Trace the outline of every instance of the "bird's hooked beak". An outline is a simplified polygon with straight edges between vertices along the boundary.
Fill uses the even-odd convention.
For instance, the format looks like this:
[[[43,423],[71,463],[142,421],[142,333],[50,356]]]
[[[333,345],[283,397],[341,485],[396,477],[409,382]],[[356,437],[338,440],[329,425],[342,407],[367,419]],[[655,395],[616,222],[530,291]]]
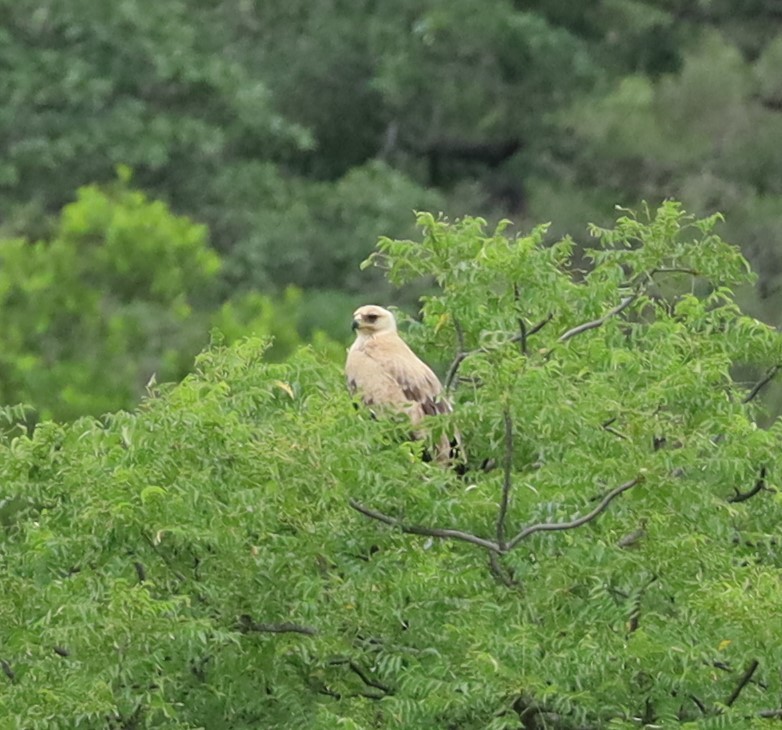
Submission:
[[[358,319],[353,319],[352,321],[351,328],[354,332],[358,329],[360,324]]]

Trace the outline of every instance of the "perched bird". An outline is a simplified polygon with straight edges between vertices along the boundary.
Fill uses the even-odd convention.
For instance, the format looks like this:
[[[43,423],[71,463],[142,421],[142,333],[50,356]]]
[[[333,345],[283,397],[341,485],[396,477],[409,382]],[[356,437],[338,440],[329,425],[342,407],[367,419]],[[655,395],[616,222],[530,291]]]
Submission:
[[[352,327],[356,334],[356,339],[348,352],[345,370],[348,387],[352,395],[359,395],[363,403],[373,409],[387,408],[395,412],[406,413],[415,427],[426,416],[453,412],[451,405],[443,395],[442,386],[436,375],[410,348],[398,335],[395,318],[390,311],[376,305],[365,305],[354,311]],[[435,446],[434,460],[447,464],[456,453],[459,438],[454,439],[453,444],[444,434]]]

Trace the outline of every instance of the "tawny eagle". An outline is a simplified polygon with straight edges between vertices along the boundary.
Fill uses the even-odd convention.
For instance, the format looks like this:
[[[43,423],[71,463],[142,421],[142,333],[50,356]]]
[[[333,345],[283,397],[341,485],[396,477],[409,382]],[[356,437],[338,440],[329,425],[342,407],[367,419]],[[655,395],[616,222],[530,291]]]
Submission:
[[[386,309],[373,305],[359,307],[354,313],[352,327],[357,337],[348,352],[345,370],[349,390],[375,411],[387,408],[395,412],[406,413],[415,427],[424,417],[452,412],[452,406],[444,395],[441,383],[430,367],[423,362],[399,336],[394,315]],[[458,437],[452,444],[444,434],[435,446],[434,460],[446,464],[456,452]],[[415,436],[422,437],[419,431]]]

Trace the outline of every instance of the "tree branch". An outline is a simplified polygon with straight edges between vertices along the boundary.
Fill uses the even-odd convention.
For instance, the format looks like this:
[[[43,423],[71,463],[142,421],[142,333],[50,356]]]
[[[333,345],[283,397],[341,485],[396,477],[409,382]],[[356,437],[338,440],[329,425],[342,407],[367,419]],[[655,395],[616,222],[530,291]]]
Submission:
[[[512,569],[507,569],[501,564],[497,554],[493,552],[489,552],[489,570],[496,579],[508,588],[519,588],[520,582],[516,580]]]
[[[444,381],[444,390],[450,391],[462,362],[469,357],[481,353],[487,353],[505,345],[522,341],[522,335],[524,338],[525,348],[527,339],[541,330],[541,329],[553,319],[553,314],[549,314],[546,318],[531,328],[527,330],[524,325],[520,322],[520,332],[512,336],[496,348],[491,348],[481,347],[470,350],[463,350],[460,345],[460,350],[455,357],[448,369]]]
[[[603,429],[612,434],[623,440],[627,440],[627,437],[616,429],[612,428],[612,424],[617,421],[617,417],[612,417],[600,425]]]
[[[676,267],[661,267],[653,270],[649,272],[649,276],[652,277],[656,274],[661,273],[679,273],[686,274],[694,276],[699,276],[700,274],[697,270],[693,269]]]
[[[753,400],[759,393],[761,389],[773,379],[782,367],[782,365],[775,365],[769,369],[764,377],[757,383],[752,388],[742,401],[745,404]]]
[[[317,629],[308,626],[296,624],[288,622],[278,623],[259,623],[254,621],[250,615],[242,614],[238,620],[238,627],[241,632],[246,633],[256,632],[263,633],[296,633],[309,636],[313,636],[318,633]]]
[[[748,666],[737,685],[725,703],[728,707],[732,706],[742,691],[749,682],[759,665],[758,661],[753,659]]]
[[[547,317],[531,328],[525,332],[525,337],[528,338],[538,332],[547,324],[553,319],[554,315],[551,312]],[[510,341],[513,342],[519,341],[521,338],[521,333],[512,337]]]
[[[611,490],[593,510],[584,516],[568,522],[558,523],[540,523],[523,528],[507,545],[507,551],[511,550],[522,541],[534,533],[548,531],[563,531],[577,528],[591,521],[604,511],[617,496],[644,481],[644,477],[639,476]]]
[[[704,703],[694,694],[690,694],[689,697],[696,705],[700,711],[704,715],[709,715],[708,711]]]
[[[499,513],[498,514],[496,526],[497,542],[502,551],[506,551],[506,543],[505,524],[509,505],[512,482],[513,438],[513,425],[509,409],[507,406],[503,412],[504,424],[504,443],[505,447],[503,463],[503,482]]]
[[[351,498],[348,503],[352,508],[370,518],[399,529],[404,533],[447,539],[453,539],[474,544],[499,554],[504,553],[499,545],[494,542],[460,530],[433,528],[417,525],[404,524],[400,520],[368,508]]]
[[[527,355],[527,335],[526,326],[523,317],[519,316],[517,320],[519,327],[519,335],[518,333],[521,354],[525,356]],[[517,283],[514,283],[513,288],[514,300],[517,305],[520,303],[520,291]]]
[[[637,299],[639,293],[635,293],[626,297],[615,307],[608,312],[601,318],[584,323],[569,330],[559,337],[558,342],[562,343],[584,332],[601,327],[609,319],[621,313]]]
[[[753,488],[748,491],[743,493],[736,489],[734,495],[728,498],[728,503],[740,503],[748,500],[764,489],[765,487],[766,467],[762,466],[760,472],[759,476]]]
[[[16,675],[9,662],[4,659],[0,659],[0,667],[4,675],[12,682],[16,682]]]
[[[456,376],[461,363],[470,356],[483,351],[483,348],[479,348],[471,351],[463,351],[458,353],[450,365],[445,378],[444,389],[449,392],[451,388]]]
[[[345,658],[331,660],[329,664],[333,666],[340,666],[345,665],[362,680],[362,682],[368,686],[379,690],[388,695],[393,694],[392,688],[385,684],[371,678],[365,670],[353,660]]]

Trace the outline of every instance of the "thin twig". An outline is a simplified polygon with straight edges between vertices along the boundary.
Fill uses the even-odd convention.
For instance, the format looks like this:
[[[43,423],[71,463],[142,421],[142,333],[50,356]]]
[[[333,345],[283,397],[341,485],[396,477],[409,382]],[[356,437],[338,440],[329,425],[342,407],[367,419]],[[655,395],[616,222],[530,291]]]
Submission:
[[[626,436],[611,426],[617,419],[616,417],[612,417],[600,425],[604,430],[614,435],[623,440],[627,440]]]
[[[658,273],[681,273],[690,275],[695,276],[699,276],[699,272],[696,270],[687,268],[671,267],[663,267],[652,270],[649,274],[650,277]]]
[[[461,347],[448,369],[444,381],[444,389],[448,392],[450,391],[456,378],[459,368],[465,359],[478,354],[492,352],[508,344],[520,342],[522,338],[521,332],[515,334],[501,344],[494,348],[481,347],[470,350],[465,350]],[[553,314],[549,314],[546,318],[529,329],[524,330],[525,344],[527,339],[541,330],[541,329],[553,319]]]
[[[522,541],[533,534],[539,532],[570,530],[581,526],[594,519],[605,510],[614,498],[643,481],[645,477],[639,476],[611,490],[593,510],[584,516],[568,522],[558,523],[540,523],[526,527],[517,534],[507,545],[507,551],[511,550]]]
[[[502,555],[503,550],[494,542],[460,530],[450,529],[431,528],[425,526],[404,524],[400,520],[368,508],[351,498],[348,502],[352,508],[368,517],[397,528],[405,533],[447,539],[452,539],[466,542],[477,545]]]
[[[330,665],[335,666],[345,665],[361,679],[367,686],[372,687],[381,691],[388,695],[393,693],[393,689],[377,680],[372,679],[364,669],[353,660],[345,658],[346,659],[335,659],[329,662]]]
[[[765,488],[766,467],[762,466],[760,472],[759,476],[753,488],[743,493],[738,490],[734,490],[737,492],[726,500],[730,503],[740,503],[748,500]]]
[[[622,299],[619,305],[612,309],[601,318],[584,323],[569,330],[559,337],[558,342],[562,343],[584,332],[601,327],[609,319],[621,313],[637,299],[639,293],[635,293]]]
[[[758,661],[753,659],[748,666],[737,685],[725,703],[728,707],[732,706],[742,691],[749,682],[759,665]]]
[[[12,682],[16,682],[16,675],[9,662],[4,659],[0,659],[0,667],[4,675]]]
[[[782,368],[782,365],[775,365],[769,369],[764,377],[757,383],[752,388],[742,401],[745,404],[753,400],[764,386],[770,382]]]
[[[540,331],[540,330],[552,320],[554,316],[551,312],[547,317],[534,326],[528,330],[526,330],[525,337],[528,338]],[[520,333],[513,336],[510,341],[513,342],[519,341],[521,337]]]
[[[483,348],[479,348],[474,350],[459,352],[456,356],[449,367],[447,374],[446,374],[444,386],[446,391],[450,391],[451,387],[456,376],[460,365],[466,358],[483,351]]]
[[[239,630],[245,633],[255,632],[262,633],[296,633],[309,636],[315,635],[319,632],[315,628],[303,625],[288,622],[278,623],[263,623],[255,622],[248,614],[242,614],[238,620],[238,626]]]
[[[527,336],[526,325],[522,316],[518,316],[517,320],[519,327],[519,338],[521,355],[527,356]],[[514,283],[513,288],[515,304],[520,304],[521,298],[518,284]]]
[[[707,709],[705,705],[698,697],[693,694],[690,694],[689,697],[696,705],[699,709],[703,715],[707,715],[708,713]]]
[[[502,492],[499,511],[496,525],[497,543],[502,551],[506,551],[506,541],[505,526],[509,505],[512,482],[513,440],[513,425],[509,408],[506,406],[503,412],[504,424],[504,440],[503,479]]]

